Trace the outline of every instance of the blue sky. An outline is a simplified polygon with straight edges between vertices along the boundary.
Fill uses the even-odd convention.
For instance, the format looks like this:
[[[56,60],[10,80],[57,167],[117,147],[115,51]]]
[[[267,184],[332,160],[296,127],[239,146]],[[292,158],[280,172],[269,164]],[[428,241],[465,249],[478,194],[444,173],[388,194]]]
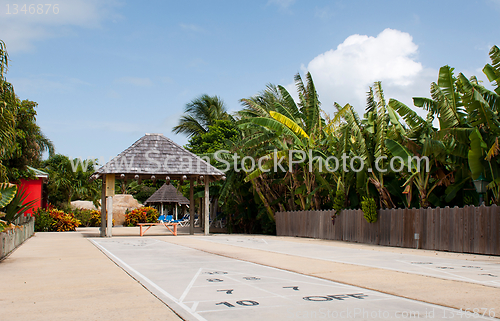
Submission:
[[[38,102],[38,123],[44,132],[55,144],[57,152],[73,157],[110,159],[147,133],[162,133],[181,144],[188,142],[185,136],[172,134],[171,128],[176,125],[186,103],[201,94],[220,95],[232,112],[240,109],[239,99],[249,97],[263,90],[268,83],[281,84],[293,91],[293,75],[311,71],[325,112],[334,114],[333,101],[343,105],[349,102],[361,113],[364,108],[364,94],[374,81],[381,80],[387,98],[396,98],[408,104],[413,96],[429,96],[429,83],[436,80],[439,67],[447,64],[468,76],[475,75],[484,80],[481,69],[489,61],[488,52],[492,45],[500,45],[499,19],[500,15],[500,0],[410,1],[314,1],[292,0],[232,1],[161,1],[77,0],[57,1],[59,14],[50,11],[46,14],[14,13],[14,3],[20,10],[25,1],[0,1],[0,39],[5,41],[10,57],[7,79],[11,82],[20,98]]]

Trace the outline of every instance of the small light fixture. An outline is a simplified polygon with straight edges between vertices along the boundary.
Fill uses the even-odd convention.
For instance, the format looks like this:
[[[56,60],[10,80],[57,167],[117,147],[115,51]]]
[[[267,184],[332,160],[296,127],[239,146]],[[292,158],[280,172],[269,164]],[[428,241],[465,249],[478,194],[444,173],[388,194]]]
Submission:
[[[226,179],[226,176],[222,176],[221,179],[223,181],[227,180]]]
[[[481,172],[479,177],[473,181],[477,192],[479,195],[479,205],[480,207],[483,203],[483,194],[485,194],[487,192],[487,188],[488,182]]]
[[[125,174],[121,174],[120,177],[122,179],[126,178],[125,177]]]
[[[183,175],[181,179],[181,180],[185,181],[183,180],[187,180],[187,176],[185,175]]]
[[[170,177],[168,176],[166,176],[166,184],[169,185],[170,183]]]
[[[136,174],[134,177],[134,179],[139,180],[139,175]]]

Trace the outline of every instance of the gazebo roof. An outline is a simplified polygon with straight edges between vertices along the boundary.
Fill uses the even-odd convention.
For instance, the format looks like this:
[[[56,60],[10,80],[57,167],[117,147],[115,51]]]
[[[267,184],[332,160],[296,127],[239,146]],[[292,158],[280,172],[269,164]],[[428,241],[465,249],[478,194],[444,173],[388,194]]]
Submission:
[[[179,192],[173,185],[169,184],[165,184],[160,188],[152,195],[145,201],[145,204],[160,203],[172,203],[185,204],[187,205],[191,202]]]
[[[99,169],[91,175],[91,180],[101,178],[103,174],[115,174],[115,178],[123,178],[128,179],[133,178],[150,179],[154,177],[156,179],[166,179],[167,175],[170,179],[179,180],[185,175],[190,178],[194,177],[205,176],[210,177],[211,180],[216,180],[223,177],[224,173],[203,160],[196,155],[188,151],[168,138],[161,134],[146,134],[129,147]]]

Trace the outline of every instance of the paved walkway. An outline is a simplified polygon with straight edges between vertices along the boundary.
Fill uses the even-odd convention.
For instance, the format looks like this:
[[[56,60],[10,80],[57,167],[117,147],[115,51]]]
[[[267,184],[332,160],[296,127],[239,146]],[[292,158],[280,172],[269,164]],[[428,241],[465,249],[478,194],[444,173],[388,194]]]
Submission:
[[[171,309],[155,297],[139,283],[127,274],[109,259],[80,233],[71,232],[55,233],[37,233],[0,263],[0,319],[5,320],[128,320],[181,320]]]
[[[401,297],[458,309],[486,308],[500,315],[500,291],[495,281],[485,281],[478,276],[476,281],[470,274],[460,280],[456,278],[437,274],[420,273],[416,264],[410,271],[402,272],[380,263],[397,255],[405,255],[408,260],[419,257],[421,262],[435,262],[437,257],[443,260],[440,265],[447,266],[450,260],[461,266],[488,267],[487,273],[494,276],[500,265],[500,258],[496,257],[383,247],[319,240],[261,236],[234,235],[194,236],[182,235],[175,237],[169,235],[160,227],[154,227],[142,238],[138,238],[138,228],[117,228],[113,230],[115,238],[109,239],[96,238],[98,230],[89,228],[67,233],[38,233],[0,263],[0,273],[2,280],[0,295],[0,311],[12,320],[180,320],[178,313],[186,320],[191,318],[180,313],[179,304],[165,298],[165,290],[153,288],[161,282],[149,284],[126,268],[131,266],[151,273],[153,264],[134,259],[127,247],[142,255],[146,247],[150,247],[147,259],[152,260],[168,257],[168,251],[176,252],[178,262],[159,262],[154,275],[168,274],[167,270],[159,270],[162,263],[174,268],[183,269],[183,263],[194,264],[192,258],[204,252],[211,255],[207,262],[221,262],[222,266],[240,266],[245,262],[256,263],[264,267],[271,267],[304,275],[364,288],[363,293],[376,293],[370,290]],[[371,258],[379,257],[378,261],[369,260],[359,261],[359,255],[371,251]],[[227,308],[237,303],[228,300],[219,302],[217,309]],[[187,289],[179,292],[178,298],[187,300],[191,294]],[[185,274],[190,288],[197,285],[197,279]],[[189,309],[196,310],[195,305],[206,306],[210,300],[197,301]],[[170,280],[162,288],[175,290]],[[197,267],[197,277],[202,273],[213,273]],[[357,258],[348,258],[348,253],[358,253]],[[293,316],[301,318],[299,314],[280,318],[286,320]],[[206,285],[200,284],[199,289],[209,289]],[[239,300],[245,305],[253,300]],[[234,280],[235,276],[227,275],[219,278],[230,277]],[[165,303],[175,309],[175,314]],[[166,251],[162,256],[157,251]]]

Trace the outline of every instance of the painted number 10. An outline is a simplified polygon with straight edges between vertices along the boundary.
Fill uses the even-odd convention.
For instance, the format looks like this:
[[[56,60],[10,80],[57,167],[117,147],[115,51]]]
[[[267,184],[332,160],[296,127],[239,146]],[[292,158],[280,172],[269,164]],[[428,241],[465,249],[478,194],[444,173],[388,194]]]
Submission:
[[[242,300],[240,301],[236,301],[236,304],[243,306],[255,306],[259,305],[259,303],[255,301],[247,300]],[[220,303],[216,303],[216,305],[224,305],[228,307],[234,307],[236,306],[228,302],[218,302]]]

